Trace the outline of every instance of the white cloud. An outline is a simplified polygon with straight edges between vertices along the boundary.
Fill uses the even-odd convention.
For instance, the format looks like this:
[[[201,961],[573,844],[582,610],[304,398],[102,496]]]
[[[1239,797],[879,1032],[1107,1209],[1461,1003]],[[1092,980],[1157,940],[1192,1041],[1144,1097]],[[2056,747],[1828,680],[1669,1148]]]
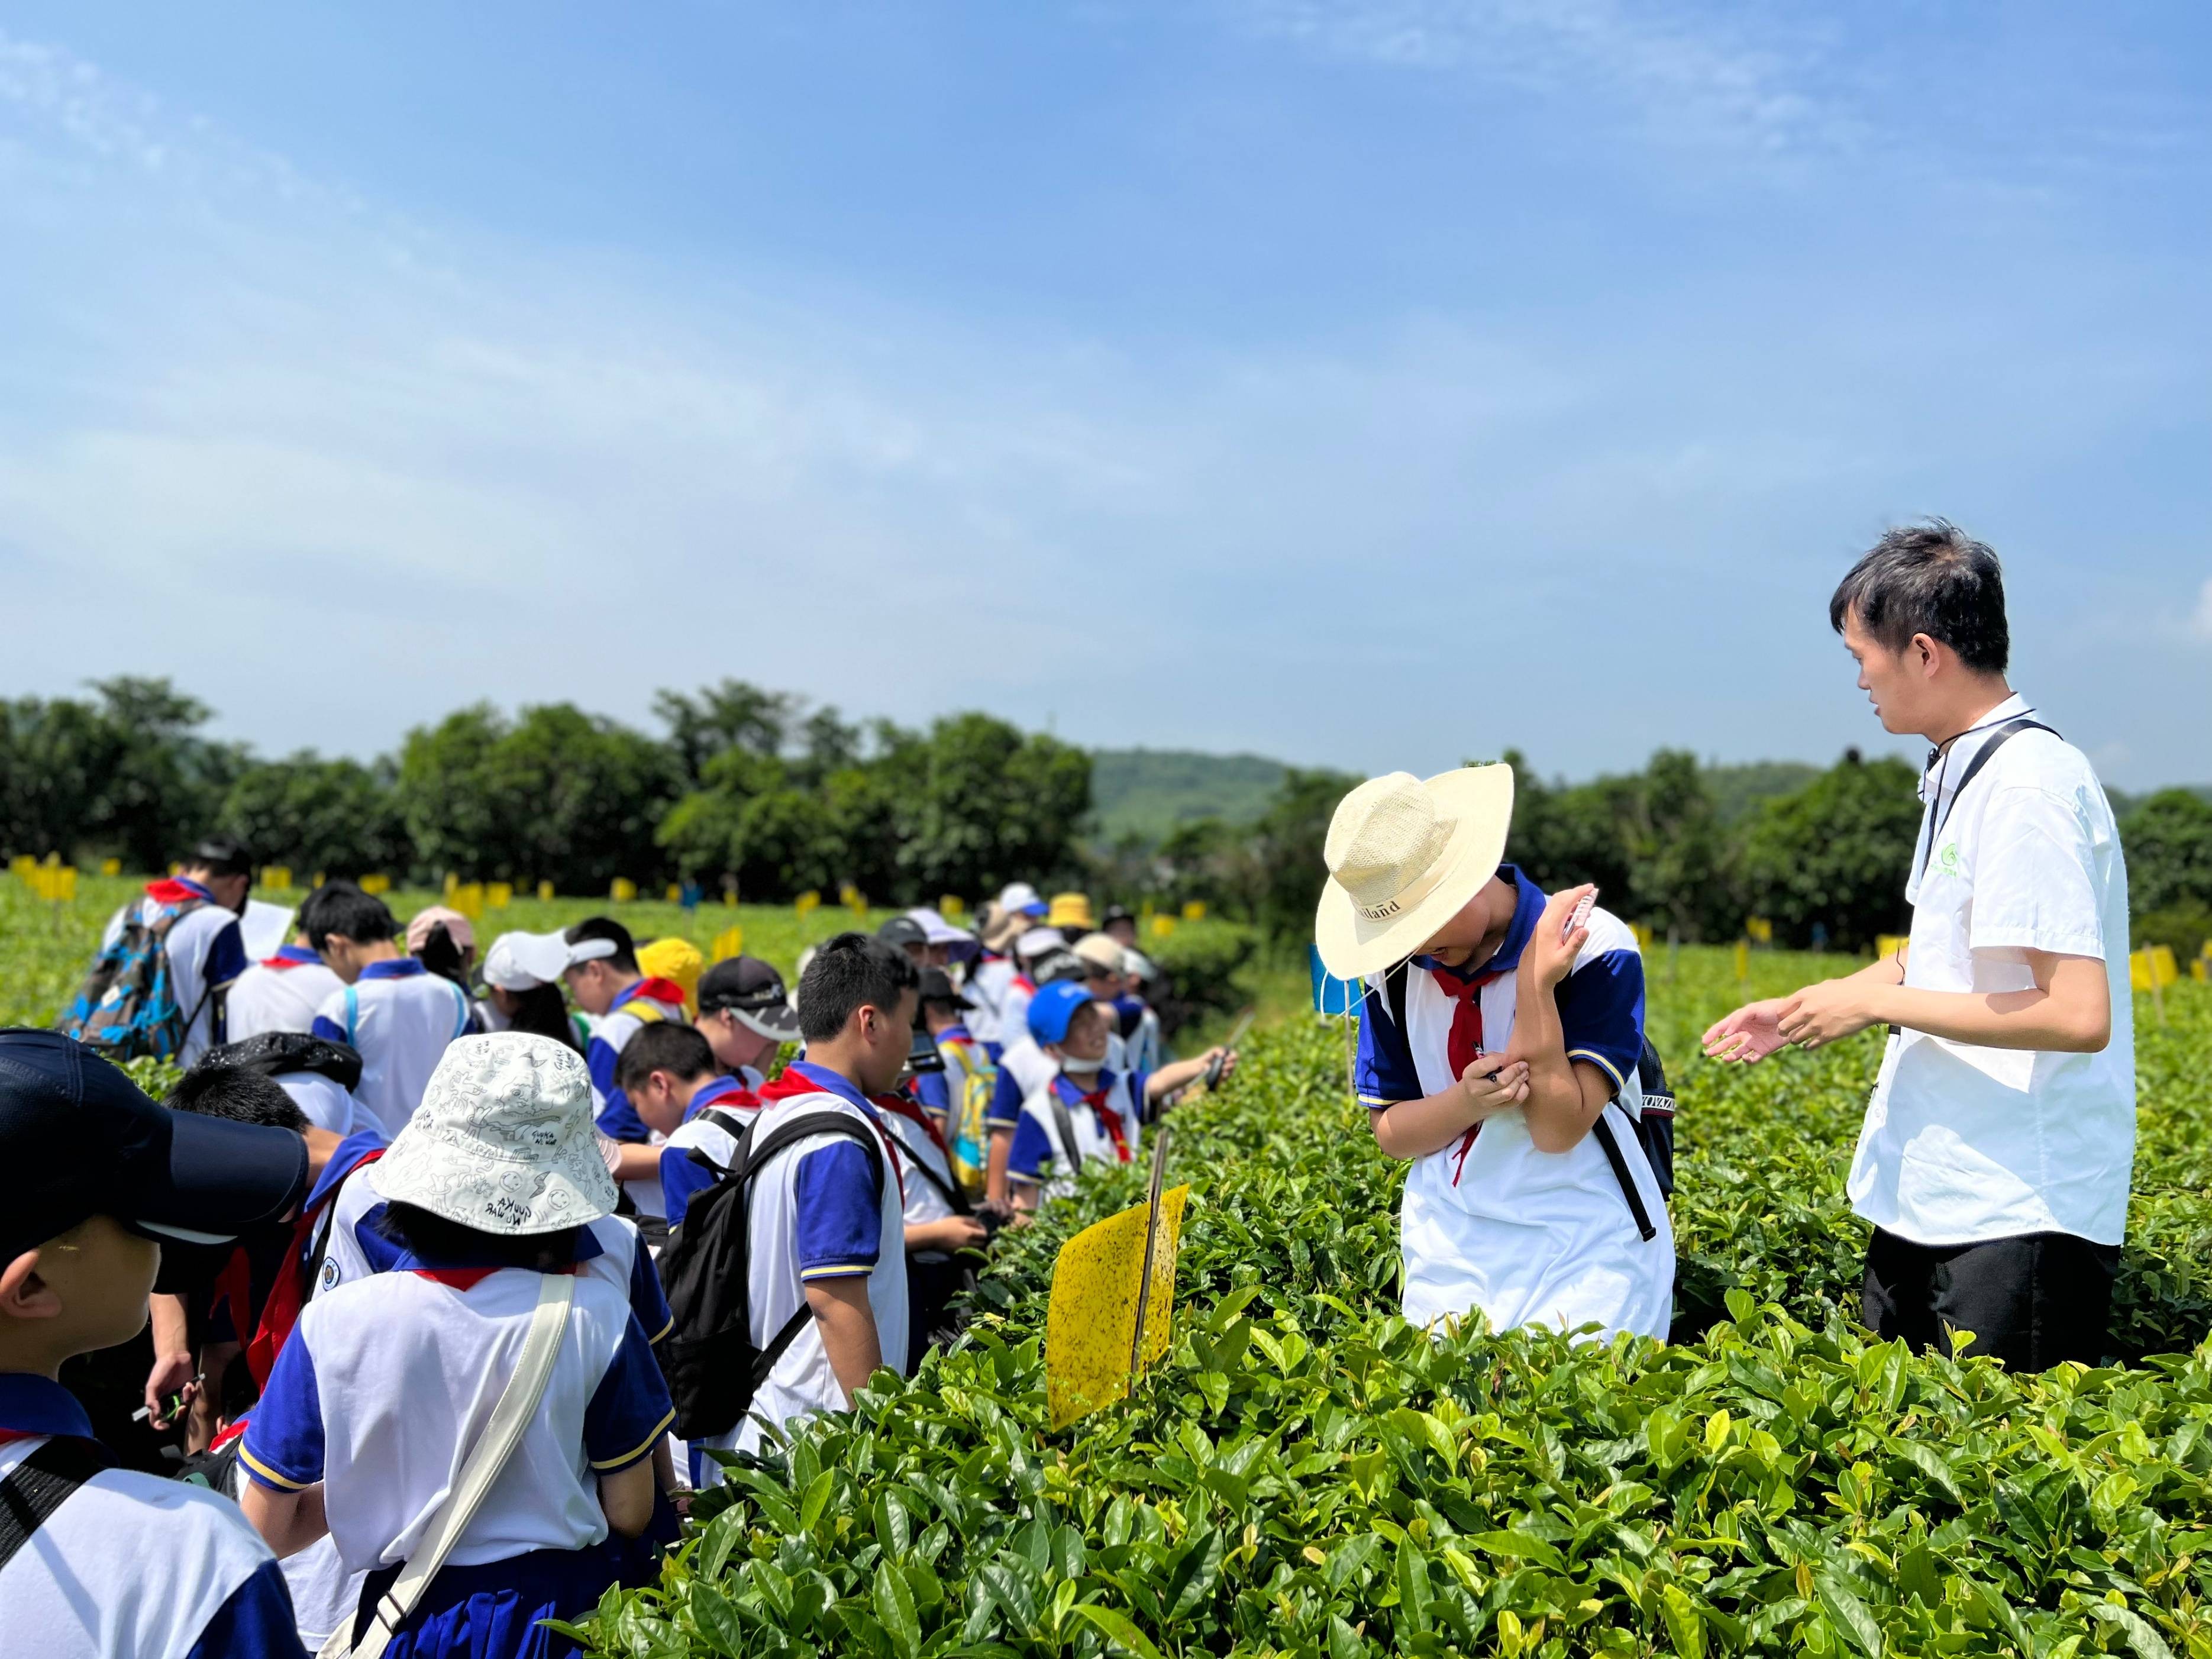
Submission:
[[[2197,604],[2191,620],[2192,629],[2199,638],[2212,641],[2212,579],[2208,579],[2200,591]]]

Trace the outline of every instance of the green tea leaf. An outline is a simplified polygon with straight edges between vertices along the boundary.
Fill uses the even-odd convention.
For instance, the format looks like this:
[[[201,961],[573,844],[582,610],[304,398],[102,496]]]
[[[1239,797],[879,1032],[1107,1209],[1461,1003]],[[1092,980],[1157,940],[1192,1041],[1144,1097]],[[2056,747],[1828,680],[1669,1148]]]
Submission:
[[[1071,1609],[1072,1615],[1090,1623],[1114,1646],[1145,1659],[1164,1659],[1158,1648],[1125,1614],[1097,1603],[1079,1603]]]

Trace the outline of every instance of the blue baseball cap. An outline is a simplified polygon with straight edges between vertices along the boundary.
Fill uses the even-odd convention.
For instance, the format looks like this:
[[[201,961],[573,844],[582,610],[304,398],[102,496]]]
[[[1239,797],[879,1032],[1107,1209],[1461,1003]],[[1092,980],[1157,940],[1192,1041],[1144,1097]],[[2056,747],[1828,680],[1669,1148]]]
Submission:
[[[149,1097],[120,1069],[73,1039],[48,1030],[0,1030],[0,1263],[40,1245],[97,1214],[105,1214],[150,1238],[190,1243],[223,1243],[257,1226],[283,1218],[307,1188],[308,1158],[305,1139],[291,1131],[168,1110]]]
[[[1040,1045],[1063,1042],[1076,1012],[1093,1001],[1085,982],[1080,980],[1061,980],[1042,986],[1034,995],[1028,1010],[1027,1023],[1030,1035]]]

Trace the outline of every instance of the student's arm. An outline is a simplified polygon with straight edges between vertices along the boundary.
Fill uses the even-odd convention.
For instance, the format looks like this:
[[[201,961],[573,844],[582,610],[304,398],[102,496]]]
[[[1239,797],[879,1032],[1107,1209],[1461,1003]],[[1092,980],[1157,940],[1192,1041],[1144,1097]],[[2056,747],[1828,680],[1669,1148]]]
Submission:
[[[1237,1054],[1217,1046],[1192,1059],[1170,1063],[1150,1073],[1146,1081],[1145,1092],[1147,1102],[1158,1102],[1200,1079],[1215,1056],[1226,1054],[1222,1076],[1224,1080],[1236,1068]]]
[[[617,1142],[618,1151],[615,1158],[609,1161],[611,1172],[618,1182],[655,1181],[660,1177],[662,1146],[642,1142]]]
[[[982,1248],[989,1236],[983,1224],[973,1217],[955,1214],[924,1223],[908,1224],[903,1230],[904,1248],[909,1255],[927,1251],[956,1252],[964,1249]]]
[[[656,1487],[655,1460],[648,1459],[615,1473],[600,1476],[598,1482],[599,1501],[611,1531],[633,1539],[642,1534],[652,1520]]]
[[[823,1340],[825,1352],[849,1407],[853,1398],[882,1364],[880,1341],[868,1295],[868,1277],[864,1274],[837,1278],[809,1279],[805,1285],[806,1297]]]
[[[1009,1201],[1008,1161],[1013,1133],[1012,1125],[993,1124],[989,1128],[986,1176],[986,1203],[1005,1212],[1021,1206],[1018,1199]]]
[[[279,1559],[289,1557],[314,1543],[327,1533],[323,1485],[319,1481],[295,1491],[280,1491],[250,1479],[240,1489],[239,1500],[242,1514]]]
[[[1592,888],[1584,885],[1551,896],[1516,968],[1516,1015],[1508,1054],[1529,1064],[1529,1091],[1524,1110],[1532,1143],[1541,1152],[1563,1154],[1578,1145],[1633,1072],[1643,1050],[1644,979],[1640,956],[1622,939],[1620,948],[1589,949],[1590,928],[1562,933],[1569,912]]]
[[[1412,1160],[1440,1151],[1464,1135],[1470,1127],[1526,1099],[1526,1065],[1492,1055],[1473,1061],[1458,1081],[1433,1095],[1424,1095],[1409,1045],[1396,1026],[1382,989],[1369,988],[1361,1019],[1355,1073],[1358,1098],[1370,1109],[1371,1131],[1386,1157]]]
[[[1790,1044],[1780,1030],[1780,1016],[1794,998],[1776,998],[1749,1003],[1710,1027],[1703,1036],[1703,1047],[1706,1057],[1727,1063],[1755,1064]],[[1896,952],[1840,979],[1824,982],[1827,986],[1856,986],[1863,988],[1903,984],[1909,948],[1901,945]]]
[[[1988,1048],[2063,1053],[2098,1053],[2110,1042],[2112,1018],[2107,966],[2102,958],[2027,950],[2023,952],[2034,982],[2033,988],[2000,993],[1942,992],[1897,984],[1866,983],[1863,974],[1808,988],[1783,1004],[1776,1023],[1785,1042],[1815,1048],[1879,1024],[1893,1024],[1946,1040]]]
[[[193,1381],[195,1357],[190,1343],[188,1318],[181,1296],[157,1293],[149,1297],[149,1315],[155,1359],[145,1386],[144,1402],[150,1414],[149,1422],[156,1430],[170,1427],[172,1420],[164,1414],[163,1397],[183,1391],[188,1407],[199,1391]]]

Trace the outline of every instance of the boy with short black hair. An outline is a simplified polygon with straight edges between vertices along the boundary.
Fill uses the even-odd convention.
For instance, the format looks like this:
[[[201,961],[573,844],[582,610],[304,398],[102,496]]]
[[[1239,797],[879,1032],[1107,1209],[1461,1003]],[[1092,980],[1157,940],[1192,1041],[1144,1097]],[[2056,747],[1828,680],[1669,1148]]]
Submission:
[[[354,1048],[362,1058],[362,1074],[354,1091],[356,1106],[387,1140],[406,1125],[447,1045],[470,1030],[472,1011],[467,994],[398,949],[397,922],[383,902],[348,882],[327,883],[307,914],[310,942],[343,984],[319,1009],[310,1034]]]
[[[304,1659],[277,1563],[227,1500],[202,1489],[114,1468],[56,1375],[64,1359],[128,1340],[143,1324],[165,1237],[221,1237],[275,1221],[294,1205],[307,1182],[307,1152],[296,1135],[164,1111],[118,1070],[58,1032],[0,1031],[0,1510],[30,1535],[0,1562],[0,1596],[9,1650],[52,1659],[208,1659],[235,1655]]]
[[[660,1139],[657,1150],[665,1215],[671,1232],[680,1227],[691,1195],[712,1185],[716,1175],[691,1159],[691,1150],[700,1147],[718,1169],[727,1169],[735,1154],[736,1137],[729,1126],[741,1129],[760,1110],[760,1099],[741,1078],[722,1072],[706,1034],[690,1026],[661,1024],[645,1026],[628,1042],[617,1062],[617,1080],[647,1130]]]
[[[763,1350],[803,1307],[812,1310],[754,1396],[750,1414],[735,1435],[738,1449],[757,1448],[763,1420],[778,1427],[814,1412],[845,1409],[874,1370],[908,1369],[908,1314],[899,1158],[871,1097],[891,1090],[907,1064],[921,975],[903,952],[866,934],[847,932],[817,948],[799,980],[799,1014],[807,1053],[761,1091],[763,1104],[752,1131],[763,1143],[783,1123],[825,1111],[855,1118],[874,1146],[876,1160],[852,1137],[810,1134],[771,1158],[752,1184],[749,1212],[754,1342]]]

